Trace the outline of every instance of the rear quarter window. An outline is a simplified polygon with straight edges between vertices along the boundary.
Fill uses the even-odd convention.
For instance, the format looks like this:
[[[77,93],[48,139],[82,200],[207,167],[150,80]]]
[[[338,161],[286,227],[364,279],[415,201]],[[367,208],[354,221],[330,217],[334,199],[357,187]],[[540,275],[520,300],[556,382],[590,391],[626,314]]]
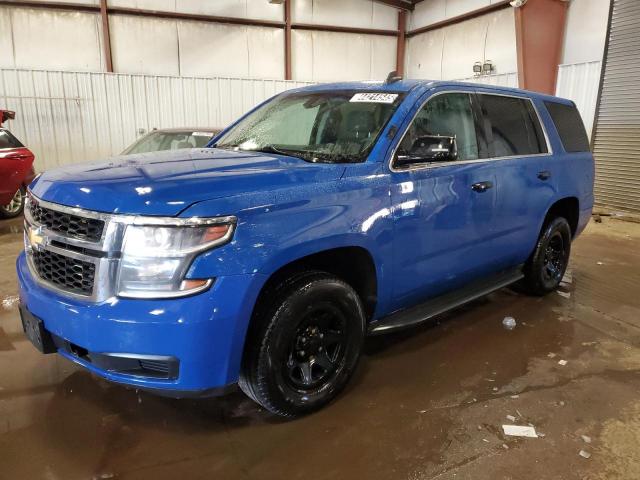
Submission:
[[[585,152],[590,151],[589,140],[583,123],[580,115],[575,105],[570,105],[549,101],[544,101],[545,105],[550,115],[566,152]]]
[[[0,149],[15,148],[20,148],[24,145],[14,137],[9,131],[4,129],[0,129]]]

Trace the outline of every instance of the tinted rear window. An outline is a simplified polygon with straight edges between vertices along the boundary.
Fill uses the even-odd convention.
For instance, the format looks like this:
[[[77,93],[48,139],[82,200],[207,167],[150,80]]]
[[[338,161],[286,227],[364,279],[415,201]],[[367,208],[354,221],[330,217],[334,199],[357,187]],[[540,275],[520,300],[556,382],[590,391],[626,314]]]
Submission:
[[[590,150],[589,141],[580,115],[575,105],[569,105],[547,101],[544,102],[551,116],[566,152],[584,152]]]
[[[15,138],[9,131],[4,129],[0,129],[0,149],[13,148],[18,148],[23,147],[22,143]]]
[[[493,139],[493,156],[498,157],[541,154],[547,152],[546,142],[534,108],[528,99],[486,94],[481,94],[480,97],[482,105],[483,113],[490,123]]]

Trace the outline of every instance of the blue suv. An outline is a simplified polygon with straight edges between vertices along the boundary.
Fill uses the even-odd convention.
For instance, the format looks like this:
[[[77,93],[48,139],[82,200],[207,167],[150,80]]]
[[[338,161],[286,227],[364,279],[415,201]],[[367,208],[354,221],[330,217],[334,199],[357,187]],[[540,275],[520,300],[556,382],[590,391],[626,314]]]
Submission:
[[[556,289],[568,264],[571,243],[591,219],[594,163],[581,119],[572,101],[520,90],[460,83],[392,79],[385,82],[341,83],[308,87],[279,94],[255,108],[214,138],[206,148],[140,154],[46,171],[30,185],[25,213],[25,250],[17,260],[23,326],[28,337],[42,353],[55,352],[111,381],[173,397],[215,395],[238,385],[249,397],[276,414],[292,417],[315,411],[341,392],[356,368],[365,336],[406,328],[499,288],[515,283],[532,295],[543,295]]]

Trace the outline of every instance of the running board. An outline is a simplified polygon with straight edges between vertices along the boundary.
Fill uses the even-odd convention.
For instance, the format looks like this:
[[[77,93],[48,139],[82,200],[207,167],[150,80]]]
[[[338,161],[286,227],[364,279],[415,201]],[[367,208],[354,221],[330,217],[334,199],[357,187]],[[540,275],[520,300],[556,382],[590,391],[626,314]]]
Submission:
[[[430,319],[435,316],[474,300],[518,281],[523,278],[522,265],[517,268],[501,272],[491,277],[476,281],[458,290],[441,295],[419,305],[398,312],[371,323],[367,332],[371,335],[378,335],[413,326]]]

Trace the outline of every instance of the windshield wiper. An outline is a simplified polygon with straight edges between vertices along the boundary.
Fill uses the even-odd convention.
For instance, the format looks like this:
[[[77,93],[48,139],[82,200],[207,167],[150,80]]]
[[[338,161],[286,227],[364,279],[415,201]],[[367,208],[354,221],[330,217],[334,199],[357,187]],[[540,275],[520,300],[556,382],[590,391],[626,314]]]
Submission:
[[[270,144],[258,148],[252,149],[248,149],[245,151],[250,151],[266,153],[274,153],[280,155],[290,156],[298,158],[307,161],[312,162],[316,161],[315,153],[302,150],[290,149],[277,147],[274,145]]]
[[[258,148],[243,149],[238,145],[228,144],[230,145],[223,145],[215,148],[230,149],[235,149],[239,151],[246,151],[266,153],[275,153],[275,154],[295,157],[311,163],[350,163],[357,162],[358,158],[356,156],[345,154],[337,154],[326,152],[318,152],[303,150],[291,149],[278,147],[273,144],[268,144]]]

